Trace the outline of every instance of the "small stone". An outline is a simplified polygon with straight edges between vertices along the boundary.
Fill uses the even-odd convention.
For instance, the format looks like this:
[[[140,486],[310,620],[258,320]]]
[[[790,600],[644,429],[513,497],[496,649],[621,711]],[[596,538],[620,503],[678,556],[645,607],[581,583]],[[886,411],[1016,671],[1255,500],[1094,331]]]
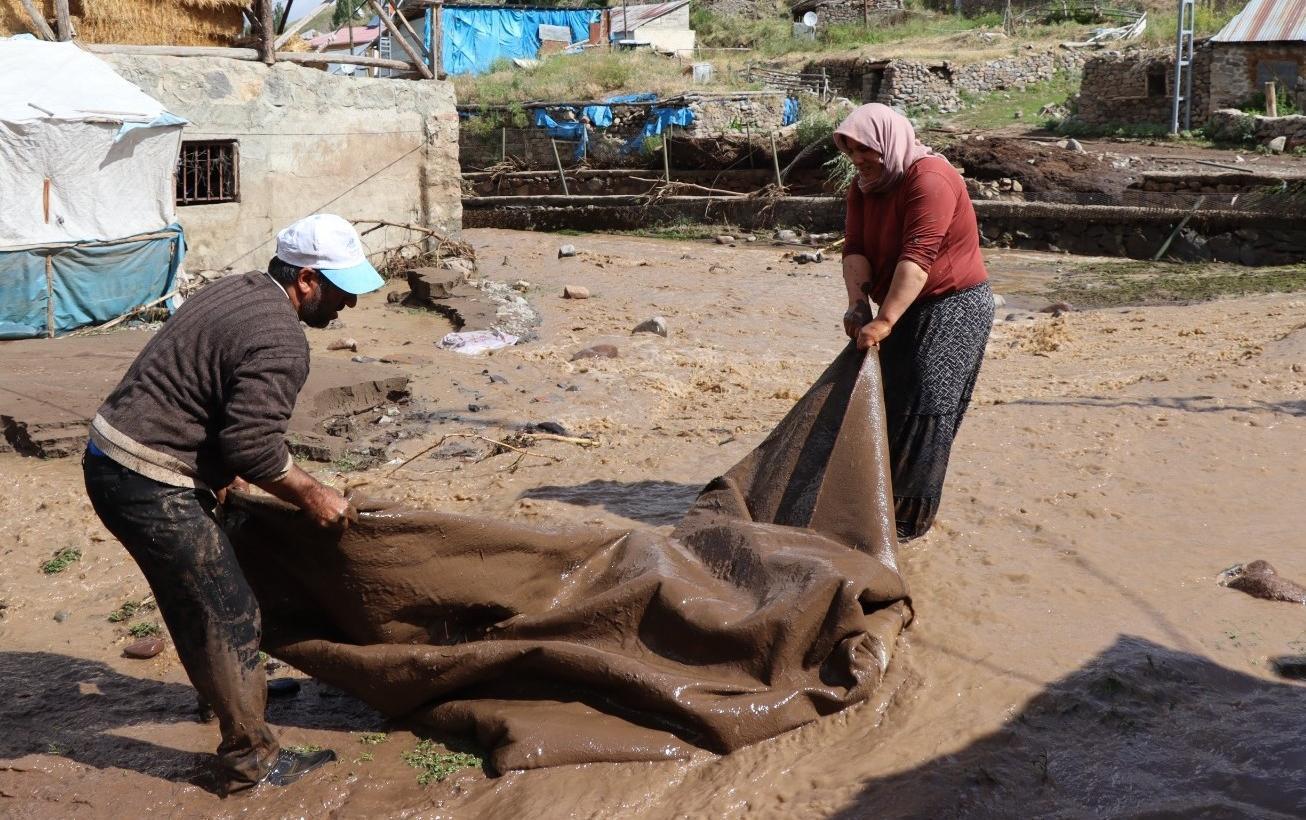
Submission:
[[[1006,321],[1014,321],[1020,318],[1019,314],[1015,313],[1008,313],[1005,318]]]
[[[331,342],[327,346],[327,350],[349,350],[355,352],[358,350],[358,342],[352,338],[342,338]]]
[[[70,613],[66,611],[58,611],[53,615],[53,620],[59,623],[64,623],[70,617]]]
[[[542,422],[527,424],[524,432],[531,433],[545,433],[562,436],[569,436],[570,434],[567,429],[561,424],[555,421],[546,421]]]
[[[480,412],[484,410],[488,409],[488,405],[481,404],[475,403],[469,403],[468,406],[468,411],[473,413]]]
[[[575,299],[580,300],[590,298],[590,292],[587,287],[579,286],[564,286],[563,298],[568,299]]]
[[[993,296],[994,308],[1000,308],[1006,306],[1006,301],[1004,296],[995,293]]]
[[[755,242],[757,238],[755,235],[748,235],[743,238],[745,242],[750,243]]]
[[[784,242],[794,242],[798,241],[798,235],[794,230],[783,229],[776,232],[776,240]]]
[[[297,679],[291,678],[276,678],[267,681],[267,694],[271,697],[288,697],[297,694],[301,689],[301,684]]]
[[[1087,153],[1085,148],[1075,138],[1070,138],[1066,140],[1066,149],[1081,154]]]
[[[1274,138],[1267,143],[1267,147],[1272,153],[1279,154],[1284,152],[1286,149],[1287,136],[1279,136]]]
[[[1013,113],[1013,119],[1023,119],[1023,111],[1018,110]]]
[[[144,638],[127,645],[123,650],[123,657],[138,659],[148,659],[157,656],[163,649],[165,645],[163,638],[157,636]]]
[[[660,316],[655,316],[638,324],[632,331],[632,333],[651,333],[659,335],[665,338],[668,336],[668,327],[665,318]]]
[[[526,292],[530,290],[532,286],[530,282],[526,280],[518,280],[512,284],[512,289],[513,289],[519,292]]]
[[[575,246],[570,244],[566,244],[559,247],[558,252],[558,258],[574,257],[577,253]]]
[[[1073,312],[1073,308],[1069,303],[1063,302],[1057,302],[1044,307],[1038,312],[1045,313],[1058,314],[1062,313]]]
[[[1017,193],[1023,192],[1023,187],[1022,183],[1017,180],[1012,179],[1011,184],[1011,191]]]
[[[735,243],[735,237],[728,235],[719,235],[715,237],[716,244],[727,245]]]
[[[393,291],[387,294],[387,303],[394,304],[402,302],[407,295],[400,291]]]
[[[490,374],[488,377],[489,383],[494,384],[508,384],[508,380],[504,377],[500,375],[496,374]]]
[[[462,274],[465,277],[470,276],[475,270],[474,264],[469,260],[457,257],[442,259],[441,268]]]
[[[376,358],[362,355],[358,355],[351,357],[351,362],[362,364],[370,364],[378,361]]]
[[[608,358],[619,358],[619,353],[618,349],[615,345],[609,344],[598,344],[580,350],[571,357],[571,361],[587,359]]]
[[[819,263],[824,260],[823,254],[819,251],[810,252],[807,251],[794,254],[794,261],[799,264]]]
[[[394,423],[395,419],[389,416],[383,415],[376,419],[374,423],[379,426],[385,426]]]

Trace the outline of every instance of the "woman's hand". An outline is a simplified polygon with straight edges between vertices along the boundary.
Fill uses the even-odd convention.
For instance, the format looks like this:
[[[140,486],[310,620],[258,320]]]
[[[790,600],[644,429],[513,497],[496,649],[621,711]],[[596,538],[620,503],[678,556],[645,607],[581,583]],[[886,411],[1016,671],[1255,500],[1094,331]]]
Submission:
[[[877,348],[881,341],[889,336],[892,326],[886,319],[876,318],[863,326],[856,337],[857,349],[866,350],[870,348]]]
[[[862,327],[871,321],[872,316],[869,305],[866,301],[860,300],[849,306],[843,317],[843,324],[846,335],[851,339],[855,339]]]

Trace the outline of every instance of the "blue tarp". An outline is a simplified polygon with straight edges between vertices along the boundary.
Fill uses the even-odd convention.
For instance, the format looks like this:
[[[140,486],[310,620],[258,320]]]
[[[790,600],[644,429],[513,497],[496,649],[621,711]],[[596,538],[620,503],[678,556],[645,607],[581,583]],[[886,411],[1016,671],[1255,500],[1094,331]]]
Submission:
[[[562,139],[579,141],[575,153],[575,158],[579,160],[585,156],[588,144],[588,131],[584,124],[578,121],[565,121],[561,123],[557,122],[543,109],[535,109],[534,126],[538,128],[543,128],[552,137]]]
[[[627,142],[620,151],[624,153],[631,153],[641,149],[646,139],[662,134],[671,126],[687,127],[693,124],[695,118],[691,109],[687,107],[653,107],[645,124],[643,131]]]
[[[497,7],[444,7],[441,12],[443,68],[448,75],[485,73],[499,59],[536,59],[541,46],[538,28],[542,25],[569,27],[572,43],[589,39],[590,25],[602,19],[599,9],[517,9]],[[429,42],[429,26],[425,36]]]
[[[103,323],[170,292],[186,249],[181,227],[175,223],[161,232],[170,235],[151,239],[86,242],[64,247],[48,247],[0,252],[0,339],[28,338],[47,335],[47,317],[52,298],[55,333],[63,333],[86,325]],[[47,286],[46,259],[50,258],[52,286]]]
[[[794,97],[787,97],[784,102],[782,121],[782,126],[787,126],[798,122],[800,115],[800,107],[799,100]]]

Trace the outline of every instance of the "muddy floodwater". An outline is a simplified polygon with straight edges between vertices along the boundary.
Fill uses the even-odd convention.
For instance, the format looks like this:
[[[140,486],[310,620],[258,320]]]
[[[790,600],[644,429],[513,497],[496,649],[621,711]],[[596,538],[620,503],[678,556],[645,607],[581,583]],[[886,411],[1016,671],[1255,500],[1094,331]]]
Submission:
[[[915,613],[873,700],[722,757],[699,751],[687,760],[555,767],[492,776],[473,766],[424,785],[404,758],[426,734],[387,720],[351,696],[283,667],[272,674],[302,679],[298,695],[272,700],[268,715],[284,744],[334,747],[341,760],[295,786],[222,801],[195,782],[218,738],[214,725],[196,722],[194,696],[171,646],[149,661],[122,658],[131,625],[157,621],[157,613],[119,610],[149,593],[135,565],[97,522],[81,489],[78,458],[42,460],[0,452],[0,817],[936,817],[1301,816],[1306,813],[1306,702],[1299,684],[1274,676],[1271,658],[1306,653],[1306,609],[1220,586],[1216,577],[1232,564],[1265,560],[1289,580],[1305,581],[1306,299],[1274,294],[1194,305],[1040,314],[1037,292],[1066,257],[989,252],[994,291],[1013,295],[994,328],[975,399],[957,440],[937,527],[899,552]],[[837,260],[800,267],[764,241],[731,247],[698,242],[473,230],[481,277],[522,281],[543,319],[538,341],[472,358],[436,349],[449,321],[366,297],[337,330],[308,331],[315,361],[361,355],[402,360],[414,393],[385,464],[359,471],[346,462],[307,464],[337,486],[436,511],[470,513],[539,526],[589,524],[668,533],[702,486],[758,445],[839,351],[843,292]],[[545,420],[601,446],[540,441],[525,458],[476,450],[482,440],[461,436],[423,453],[450,432],[496,438]],[[617,345],[619,357],[571,361],[574,352],[599,342]],[[655,314],[667,318],[668,338],[629,331]],[[49,575],[41,565],[68,547],[81,555]],[[562,300],[565,285],[588,287],[591,299]],[[359,351],[326,349],[344,334],[357,340]],[[576,258],[556,258],[562,242],[577,245]]]

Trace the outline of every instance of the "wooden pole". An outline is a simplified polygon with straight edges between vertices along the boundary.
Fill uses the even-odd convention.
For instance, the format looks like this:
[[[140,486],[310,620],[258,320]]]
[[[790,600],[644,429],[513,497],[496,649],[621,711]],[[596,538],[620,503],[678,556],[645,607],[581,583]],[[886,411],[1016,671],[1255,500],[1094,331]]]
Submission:
[[[93,53],[128,54],[189,57],[194,56],[209,56],[251,61],[261,60],[258,50],[249,48],[238,48],[187,46],[167,46],[104,44],[86,43],[83,48]],[[414,72],[414,65],[406,61],[359,55],[340,54],[325,52],[276,52],[277,60],[306,65],[315,65],[339,63]]]
[[[34,33],[39,37],[46,40],[53,41],[57,39],[55,34],[50,28],[44,17],[33,4],[32,0],[21,0],[23,6],[32,22]]]
[[[448,76],[443,67],[442,30],[442,19],[443,3],[436,3],[432,10],[433,14],[432,57],[435,64],[433,69],[439,79],[443,80]]]
[[[550,140],[552,147],[564,194],[564,196],[570,196],[560,157],[555,140],[551,138]]]
[[[276,22],[275,33],[278,35],[282,34],[285,30],[291,10],[294,4],[295,0],[287,0],[280,20]]]
[[[420,37],[412,27],[406,16],[400,10],[396,9],[394,16],[399,20],[403,27],[418,45],[421,52],[425,52],[421,55],[425,57],[428,68],[434,68],[429,65],[430,59],[430,54],[426,51],[424,42],[422,37]]]
[[[1265,82],[1265,93],[1266,115],[1269,117],[1278,117],[1277,106],[1277,90],[1275,81]]]
[[[506,162],[506,126],[501,128],[501,162]]]
[[[783,178],[779,164],[777,143],[776,142],[775,133],[771,131],[770,137],[772,152],[773,163],[776,176],[776,184],[777,188],[783,188]]]
[[[257,17],[259,24],[259,46],[260,58],[266,65],[271,65],[276,61],[275,50],[275,32],[274,13],[272,0],[256,0]]]
[[[669,183],[671,181],[669,155],[670,131],[664,132],[662,146],[663,150],[664,168],[664,175],[665,181]]]
[[[68,0],[55,0],[56,23],[58,30],[58,39],[61,41],[68,41],[73,39],[73,33],[69,11],[69,7]]]
[[[390,18],[377,0],[368,0],[371,6],[377,14],[382,24],[390,34],[393,42],[397,42],[413,63],[417,65],[419,73],[426,79],[434,79],[434,75],[400,30]]]

